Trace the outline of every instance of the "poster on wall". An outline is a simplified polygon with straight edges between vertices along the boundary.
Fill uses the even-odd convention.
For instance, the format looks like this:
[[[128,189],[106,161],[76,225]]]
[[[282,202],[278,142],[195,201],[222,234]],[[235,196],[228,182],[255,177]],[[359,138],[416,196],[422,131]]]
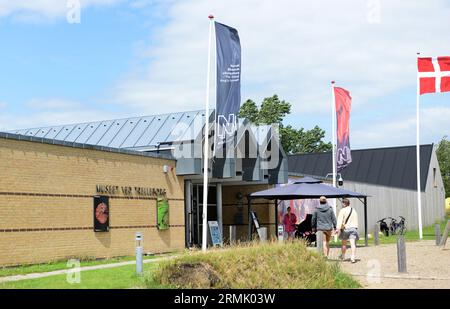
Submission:
[[[109,230],[109,198],[106,196],[94,196],[93,210],[94,222],[94,231],[97,232],[108,232]]]
[[[161,197],[157,199],[157,226],[158,230],[164,230],[169,229],[169,204],[167,199],[165,198],[161,198]]]

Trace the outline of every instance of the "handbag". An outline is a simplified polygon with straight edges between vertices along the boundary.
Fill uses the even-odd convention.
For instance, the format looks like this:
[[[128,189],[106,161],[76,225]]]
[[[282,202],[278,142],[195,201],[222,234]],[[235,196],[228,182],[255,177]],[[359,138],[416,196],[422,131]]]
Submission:
[[[343,233],[345,228],[345,224],[346,225],[348,221],[351,216],[353,209],[352,207],[348,216],[343,224],[340,229],[340,232]]]

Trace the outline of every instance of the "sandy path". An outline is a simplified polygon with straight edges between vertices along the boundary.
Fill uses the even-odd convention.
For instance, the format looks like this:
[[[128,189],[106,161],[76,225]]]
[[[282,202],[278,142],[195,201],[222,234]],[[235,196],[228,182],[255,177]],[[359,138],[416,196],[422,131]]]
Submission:
[[[436,246],[434,241],[422,241],[418,242],[406,242],[407,270],[407,274],[401,274],[397,272],[397,258],[396,245],[394,244],[358,248],[357,253],[357,263],[351,264],[348,260],[341,263],[342,269],[351,274],[367,288],[450,288],[450,249],[448,243],[445,249]],[[340,251],[339,249],[331,249],[330,258],[337,257]],[[347,250],[347,258],[351,252]]]

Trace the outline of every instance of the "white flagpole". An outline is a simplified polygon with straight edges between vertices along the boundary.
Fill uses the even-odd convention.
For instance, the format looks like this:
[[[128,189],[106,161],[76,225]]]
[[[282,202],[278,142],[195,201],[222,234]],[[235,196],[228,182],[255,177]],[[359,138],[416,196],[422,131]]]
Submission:
[[[333,187],[336,187],[336,117],[335,96],[335,92],[334,90],[335,86],[335,82],[333,81],[331,82],[332,86],[331,88],[332,92],[332,103],[331,101],[332,107],[332,163],[333,183]]]
[[[207,213],[208,191],[208,174],[209,152],[209,112],[210,90],[210,82],[211,60],[211,53],[212,33],[214,21],[214,16],[209,14],[210,25],[209,29],[208,52],[207,76],[206,89],[205,112],[204,142],[204,149],[203,158],[204,162],[203,173],[203,199],[202,228],[202,251],[207,251]]]
[[[336,134],[337,136],[336,129],[336,116],[335,95],[335,81],[331,81],[332,99],[331,106],[332,104],[332,118],[332,152],[332,161],[333,187],[336,187],[336,138],[337,140]],[[337,215],[337,199],[334,199],[333,210],[333,211],[336,217]],[[337,235],[334,235],[334,242],[337,242]]]
[[[420,80],[418,71],[417,70],[416,105],[416,148],[417,168],[416,166],[417,172],[417,193],[418,213],[419,235],[419,239],[423,239],[422,220],[422,215],[421,194],[421,181],[420,176],[421,178],[420,167],[420,142],[419,138],[420,132],[420,93]],[[421,53],[417,53],[418,57]]]

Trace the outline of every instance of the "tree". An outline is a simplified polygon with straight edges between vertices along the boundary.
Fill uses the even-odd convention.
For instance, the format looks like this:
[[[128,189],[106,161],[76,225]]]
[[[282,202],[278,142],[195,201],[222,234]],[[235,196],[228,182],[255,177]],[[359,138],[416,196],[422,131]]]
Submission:
[[[446,197],[450,197],[450,140],[447,139],[447,136],[444,136],[438,145],[437,150],[436,152],[444,184],[446,195]]]
[[[276,94],[271,97],[264,98],[259,109],[258,108],[255,102],[249,99],[241,107],[239,117],[246,118],[253,123],[257,125],[266,124],[278,124],[279,126],[280,137],[283,148],[287,153],[309,153],[331,151],[331,143],[327,143],[323,141],[326,132],[317,126],[310,130],[305,130],[304,128],[296,129],[290,125],[284,126],[282,122],[286,115],[290,114],[291,110],[291,103],[279,99]]]

